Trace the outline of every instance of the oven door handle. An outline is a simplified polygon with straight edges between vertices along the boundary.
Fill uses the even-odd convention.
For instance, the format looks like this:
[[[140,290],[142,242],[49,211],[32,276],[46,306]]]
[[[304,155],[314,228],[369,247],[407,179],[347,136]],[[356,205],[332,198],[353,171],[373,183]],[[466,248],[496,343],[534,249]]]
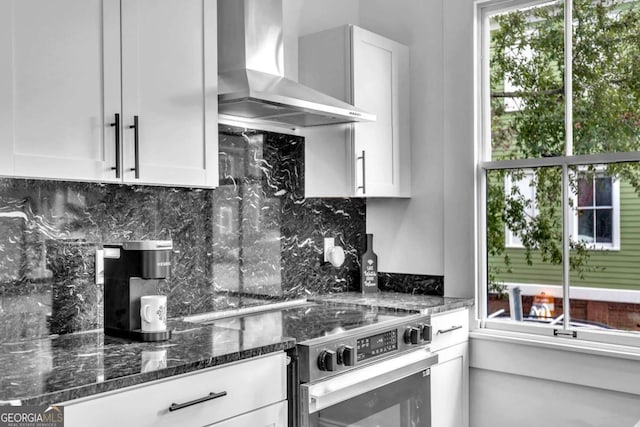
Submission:
[[[425,376],[430,374],[429,368],[438,363],[438,355],[428,352],[427,348],[423,347],[412,352],[382,360],[371,364],[317,383],[301,385],[301,414],[305,416],[350,399],[366,392],[386,385],[419,372],[423,371]]]

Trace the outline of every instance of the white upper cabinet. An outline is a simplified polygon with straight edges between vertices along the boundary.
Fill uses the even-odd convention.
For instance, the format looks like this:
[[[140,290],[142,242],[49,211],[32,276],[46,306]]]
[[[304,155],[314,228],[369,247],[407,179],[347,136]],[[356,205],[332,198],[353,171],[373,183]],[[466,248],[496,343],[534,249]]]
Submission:
[[[410,197],[411,175],[410,166],[409,103],[409,51],[408,47],[358,27],[349,25],[301,37],[299,44],[299,78],[301,82],[376,115],[376,122],[305,129],[301,132],[306,136],[306,183],[307,197],[326,197],[345,196],[368,197]]]
[[[205,186],[215,186],[217,182],[217,10],[215,1],[189,0],[123,0],[122,5],[122,75],[123,171],[125,182]]]
[[[217,20],[215,0],[3,0],[0,4],[0,104],[0,174],[8,176],[207,187],[217,186]]]
[[[95,180],[110,179],[106,171],[105,146],[105,123],[103,115],[103,56],[104,52],[102,19],[103,13],[103,0],[2,0],[0,7],[0,174],[12,176]],[[105,26],[104,33],[108,37],[110,29]],[[109,9],[109,2],[104,2],[105,9]]]

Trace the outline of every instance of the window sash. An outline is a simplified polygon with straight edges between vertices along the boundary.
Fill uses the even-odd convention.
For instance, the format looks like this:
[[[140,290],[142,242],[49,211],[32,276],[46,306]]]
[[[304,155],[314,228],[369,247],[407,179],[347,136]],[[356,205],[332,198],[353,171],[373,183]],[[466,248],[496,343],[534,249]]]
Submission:
[[[488,279],[487,229],[487,181],[488,173],[493,170],[538,168],[543,167],[563,167],[563,286],[562,284],[564,312],[570,312],[569,245],[569,235],[573,230],[575,221],[569,205],[569,192],[570,167],[583,165],[640,162],[640,151],[628,152],[608,152],[573,156],[573,134],[572,73],[573,39],[572,18],[573,0],[565,0],[565,18],[564,22],[565,42],[565,155],[561,156],[524,159],[488,160],[492,158],[490,115],[491,117],[489,71],[489,17],[499,12],[506,12],[553,2],[520,0],[506,1],[499,1],[479,3],[478,48],[479,55],[478,94],[480,149],[478,153],[477,178],[477,193],[478,213],[477,217],[478,243],[478,288],[477,292],[478,312],[481,327],[527,332],[543,335],[553,335],[555,329],[545,325],[528,325],[508,320],[488,319],[487,307],[488,297]],[[577,331],[579,339],[638,346],[640,334],[629,331],[616,330],[608,331],[597,331],[571,328],[569,316],[565,317],[560,327],[563,332]]]
[[[599,210],[612,210],[612,243],[600,242],[585,242],[589,250],[603,251],[602,250],[616,251],[620,250],[620,180],[603,174],[603,167],[597,167],[591,183],[593,190],[593,198],[591,206],[578,206],[576,194],[571,197],[575,211],[570,218],[571,227],[570,228],[574,239],[578,239],[579,233],[579,221],[578,216],[581,211],[588,211],[595,212]],[[611,180],[611,205],[596,205],[596,179],[605,177]],[[595,239],[596,228],[594,223],[592,230]],[[574,175],[572,178],[576,179]]]

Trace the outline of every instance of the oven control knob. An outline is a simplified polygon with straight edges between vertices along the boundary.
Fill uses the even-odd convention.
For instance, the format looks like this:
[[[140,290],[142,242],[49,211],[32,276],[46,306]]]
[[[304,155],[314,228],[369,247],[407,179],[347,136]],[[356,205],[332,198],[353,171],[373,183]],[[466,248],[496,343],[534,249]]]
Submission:
[[[336,352],[331,350],[323,350],[318,357],[318,368],[322,371],[334,371],[336,368],[336,363],[337,359],[336,356]]]
[[[416,327],[410,327],[405,330],[404,336],[404,340],[406,344],[418,344],[419,338],[419,329]]]
[[[355,352],[353,346],[342,345],[337,350],[337,360],[338,364],[342,364],[346,366],[355,366]]]
[[[423,324],[421,325],[420,326],[420,335],[422,340],[428,342],[432,341],[432,330],[431,325],[427,324]]]

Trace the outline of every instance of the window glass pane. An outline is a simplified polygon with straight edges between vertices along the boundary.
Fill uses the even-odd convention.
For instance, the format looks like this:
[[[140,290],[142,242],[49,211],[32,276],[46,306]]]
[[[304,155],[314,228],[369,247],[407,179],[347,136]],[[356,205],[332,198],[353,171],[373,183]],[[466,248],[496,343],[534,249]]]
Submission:
[[[617,204],[619,187],[615,180],[620,172],[635,174],[633,166],[620,164],[612,164],[610,165],[585,165],[570,167],[570,183],[571,197],[568,202],[574,208],[569,219],[573,225],[570,233],[577,244],[591,244],[590,249],[611,249],[617,245],[615,227],[617,223],[618,208]]]
[[[613,239],[613,209],[597,209],[595,216],[596,242],[599,243],[612,243]]]
[[[487,212],[488,314],[493,317],[515,320],[519,322],[550,324],[562,313],[562,215],[561,168],[557,167],[527,169],[495,170],[487,171]]]
[[[578,235],[580,240],[586,242],[594,242],[594,210],[590,209],[583,210],[578,210]]]
[[[611,0],[607,1],[575,1],[573,12],[574,23],[573,70],[573,112],[574,154],[584,154],[604,152],[623,152],[640,150],[640,74],[637,70],[640,56],[640,43],[637,38],[640,33],[640,3],[636,0]]]
[[[596,178],[595,181],[596,203],[597,206],[612,206],[612,185],[611,178],[607,177],[608,178]]]
[[[585,178],[580,178],[578,181],[578,206],[580,207],[589,206],[593,206],[593,183],[591,179]]]
[[[572,177],[585,170],[597,170],[596,187],[596,200],[600,199],[600,183],[605,183],[601,188],[606,188],[610,198],[607,202],[611,207],[605,208],[599,207],[589,211],[594,212],[592,230],[595,240],[585,240],[580,220],[578,236],[572,232],[570,285],[571,321],[574,326],[602,329],[640,330],[640,263],[638,262],[640,254],[640,180],[640,163],[620,163],[608,165],[587,165],[572,169]],[[580,209],[573,212],[579,217],[585,215],[585,211]]]
[[[490,17],[490,54],[491,160],[507,159],[534,158],[563,155],[565,150],[564,113],[565,109],[563,75],[564,59],[563,2],[555,1],[540,6],[523,8]]]

